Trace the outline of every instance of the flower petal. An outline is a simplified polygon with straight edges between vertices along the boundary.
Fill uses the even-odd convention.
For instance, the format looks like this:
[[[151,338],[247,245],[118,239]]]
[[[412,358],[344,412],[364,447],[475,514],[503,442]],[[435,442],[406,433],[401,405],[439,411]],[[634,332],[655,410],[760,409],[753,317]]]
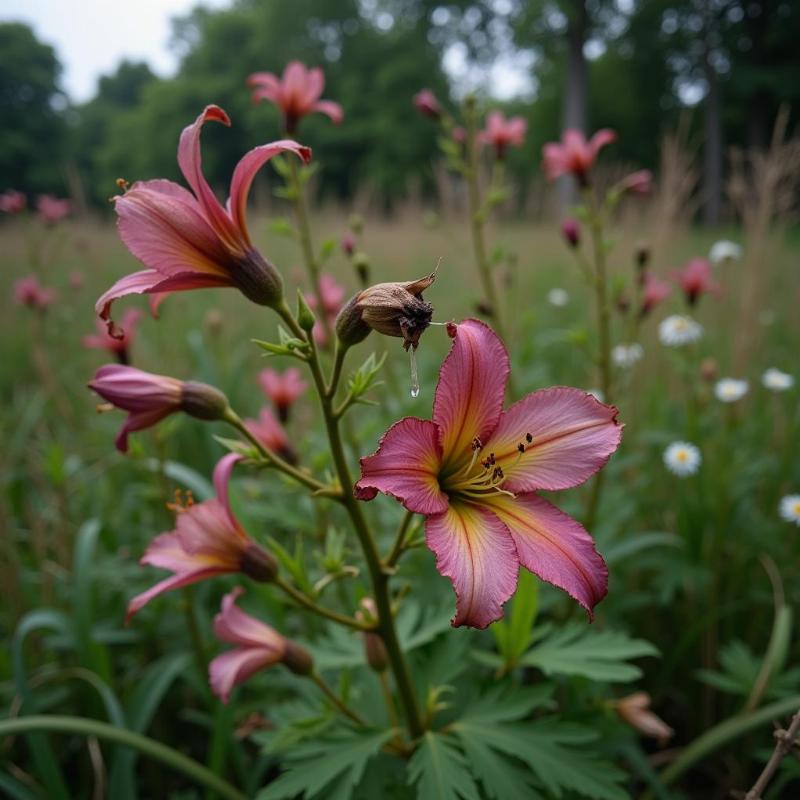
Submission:
[[[427,519],[426,536],[428,547],[437,555],[436,567],[441,574],[451,579],[457,596],[456,614],[452,621],[454,627],[464,625],[483,628],[502,617],[504,604],[516,590],[519,562],[516,548],[507,528],[491,511],[476,505],[454,501],[445,513],[431,516]]]
[[[326,115],[337,125],[342,122],[344,116],[342,106],[334,101],[322,100],[314,103],[310,108],[311,111],[322,113]]]
[[[245,592],[241,587],[237,587],[223,597],[221,611],[215,616],[213,624],[215,635],[223,641],[234,644],[253,647],[267,648],[276,654],[276,660],[282,657],[285,651],[286,640],[279,633],[269,626],[238,608],[235,601]]]
[[[430,421],[408,417],[392,425],[380,440],[378,450],[372,455],[361,458],[362,478],[355,484],[354,493],[359,500],[372,500],[379,491],[395,496],[408,510],[423,514],[432,514],[444,512],[448,505],[447,496],[441,491],[437,476],[441,462],[441,449],[437,427]]]
[[[207,567],[207,568],[181,572],[168,577],[156,584],[146,591],[136,596],[129,601],[126,614],[126,623],[130,621],[132,616],[152,599],[162,593],[193,584],[224,573],[217,568]]]
[[[585,391],[567,387],[554,387],[531,393],[502,413],[498,426],[484,447],[484,452],[493,452],[506,477],[505,488],[513,492],[525,492],[539,489],[558,490],[574,487],[584,482],[604,465],[620,443],[623,426],[618,423],[616,407],[601,403]],[[525,451],[520,457],[518,449],[520,442],[525,446]],[[531,444],[526,441],[527,433],[534,437]]]
[[[587,610],[591,619],[595,605],[607,594],[608,571],[603,559],[597,552],[589,534],[579,523],[548,502],[534,494],[523,494],[513,498],[506,495],[498,494],[486,499],[485,506],[496,514],[508,529],[515,544],[521,565],[542,579],[564,590]]]
[[[453,345],[441,368],[433,405],[433,421],[440,428],[445,467],[456,464],[471,455],[471,442],[476,436],[485,442],[494,430],[500,417],[510,368],[508,356],[504,345],[492,329],[484,323],[474,319],[469,319],[457,325]]]
[[[213,482],[217,499],[222,506],[229,517],[232,524],[237,528],[239,527],[238,523],[231,509],[229,499],[228,487],[232,471],[237,462],[242,460],[242,456],[236,453],[229,453],[220,460],[215,467],[213,474]]]
[[[597,131],[591,138],[588,144],[591,154],[591,158],[594,159],[602,148],[616,141],[617,135],[613,130],[606,128]]]
[[[246,224],[246,207],[249,190],[256,173],[264,164],[276,155],[286,152],[294,153],[307,164],[311,158],[311,149],[291,140],[282,140],[263,145],[250,150],[238,163],[234,171],[231,183],[231,193],[229,203],[231,215],[245,242],[249,245],[250,240]]]
[[[242,683],[262,668],[272,665],[279,659],[275,659],[273,653],[267,649],[254,647],[247,647],[230,650],[215,657],[209,664],[209,682],[213,692],[220,697],[223,703],[228,703],[230,694],[234,686]]]
[[[128,437],[130,433],[146,429],[155,425],[171,413],[172,410],[165,408],[136,412],[131,412],[124,422],[115,440],[115,445],[118,450],[123,453],[127,453],[128,449]]]

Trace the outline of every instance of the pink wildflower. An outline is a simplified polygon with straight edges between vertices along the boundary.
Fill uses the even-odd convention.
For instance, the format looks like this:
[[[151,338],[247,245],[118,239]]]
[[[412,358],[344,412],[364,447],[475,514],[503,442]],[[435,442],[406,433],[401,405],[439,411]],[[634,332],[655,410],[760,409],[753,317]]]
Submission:
[[[356,242],[355,238],[351,232],[346,232],[341,239],[341,244],[342,250],[346,256],[350,257],[354,254],[356,247]]]
[[[265,407],[260,410],[258,419],[249,418],[244,420],[245,425],[252,435],[265,447],[272,452],[277,454],[291,464],[296,464],[297,458],[284,428],[269,408]]]
[[[711,292],[716,293],[720,292],[720,287],[712,278],[712,268],[710,262],[701,258],[693,258],[681,270],[675,273],[674,278],[684,292],[687,302],[691,306],[695,305],[701,295]]]
[[[640,310],[640,317],[644,317],[657,305],[667,298],[673,289],[670,284],[657,278],[649,272],[643,274],[642,281],[642,304]]]
[[[321,274],[319,281],[319,293],[322,303],[322,311],[328,319],[330,329],[334,327],[337,315],[341,309],[345,297],[346,291],[330,274]],[[318,345],[323,346],[327,345],[327,336],[325,327],[319,318],[313,327],[312,334]],[[319,304],[317,295],[310,293],[305,295],[306,302],[312,310],[319,311]]]
[[[568,218],[562,221],[561,228],[562,235],[567,244],[574,248],[580,244],[580,226],[578,221],[572,218]]]
[[[303,380],[301,371],[294,366],[281,373],[273,369],[264,369],[259,373],[258,380],[265,394],[274,404],[282,422],[286,422],[289,415],[289,410],[294,403],[308,389],[308,384]]]
[[[287,639],[269,626],[236,607],[236,599],[243,594],[243,589],[238,587],[223,597],[221,610],[214,619],[214,631],[218,639],[237,646],[213,659],[209,666],[209,682],[214,693],[227,703],[232,689],[246,680],[261,669],[281,663],[297,674],[308,675],[314,669],[311,657],[303,648]]]
[[[37,210],[42,221],[48,224],[54,224],[59,222],[71,213],[71,204],[68,199],[58,198],[48,193],[37,198]]]
[[[54,289],[43,287],[35,276],[29,276],[15,281],[14,288],[14,294],[15,302],[35,310],[43,312],[53,303],[56,298],[56,293]]]
[[[560,144],[552,142],[544,145],[543,150],[543,166],[546,177],[551,181],[565,174],[571,174],[583,185],[588,184],[588,174],[601,148],[616,140],[616,133],[609,129],[603,129],[595,133],[588,142],[582,132],[572,129],[567,129],[563,134]]]
[[[503,160],[507,146],[522,147],[527,130],[527,122],[522,116],[516,116],[506,119],[502,111],[493,111],[488,115],[485,129],[479,135],[481,141],[494,147],[497,158]]]
[[[25,210],[27,202],[25,194],[16,190],[10,189],[0,194],[0,212],[12,214],[20,213]]]
[[[228,116],[221,108],[210,104],[181,134],[177,162],[193,193],[170,181],[156,180],[137,182],[115,200],[120,235],[127,248],[148,268],[122,278],[97,300],[96,309],[102,319],[110,320],[111,304],[121,296],[141,293],[165,295],[173,292],[210,287],[236,286],[252,302],[270,306],[282,298],[282,280],[275,268],[252,245],[245,218],[246,204],[250,187],[257,170],[274,156],[285,152],[292,153],[307,162],[311,156],[311,150],[287,139],[254,148],[241,159],[234,170],[228,203],[222,207],[201,172],[200,135],[203,124],[209,120],[231,125]],[[109,321],[109,331],[115,336],[114,324]]]
[[[639,195],[648,195],[652,192],[653,184],[653,176],[651,170],[640,170],[630,174],[621,180],[617,186],[618,190],[622,193],[628,192]]]
[[[196,583],[218,575],[242,572],[259,581],[269,581],[276,575],[277,567],[274,557],[253,541],[243,530],[231,509],[228,492],[228,485],[233,467],[240,458],[237,454],[228,454],[219,461],[214,471],[214,482],[216,497],[197,504],[191,503],[184,507],[179,506],[175,529],[161,534],[152,541],[140,561],[141,565],[150,565],[171,571],[173,574],[132,599],[127,606],[127,621],[154,597],[171,590]]]
[[[442,107],[435,95],[430,89],[424,89],[413,96],[413,102],[416,109],[422,114],[434,119],[440,119],[442,112]]]
[[[143,312],[139,309],[129,309],[122,315],[121,326],[122,336],[119,338],[113,337],[108,333],[107,326],[100,319],[96,320],[97,333],[84,336],[82,342],[84,348],[105,350],[116,356],[121,364],[129,364],[129,349],[136,335],[137,326]]]
[[[320,112],[326,115],[336,124],[342,123],[343,115],[342,107],[337,103],[320,99],[325,83],[324,72],[319,68],[309,69],[300,61],[292,61],[285,67],[282,79],[270,72],[260,72],[251,74],[246,82],[253,88],[253,101],[267,100],[275,104],[284,114],[284,128],[288,134],[293,135],[300,120],[309,113]]]
[[[454,344],[441,369],[433,406],[433,421],[405,417],[386,431],[375,454],[361,459],[362,475],[354,487],[357,499],[372,500],[379,491],[395,496],[408,510],[427,516],[427,545],[436,554],[438,571],[452,580],[458,600],[453,625],[484,627],[502,616],[502,605],[514,594],[520,565],[570,594],[590,613],[607,592],[607,568],[584,527],[535,493],[539,490],[552,491],[575,487],[599,470],[618,446],[622,435],[615,407],[602,404],[584,391],[560,386],[531,393],[503,412],[502,406],[510,369],[507,352],[497,335],[481,321],[469,320],[449,328]]]

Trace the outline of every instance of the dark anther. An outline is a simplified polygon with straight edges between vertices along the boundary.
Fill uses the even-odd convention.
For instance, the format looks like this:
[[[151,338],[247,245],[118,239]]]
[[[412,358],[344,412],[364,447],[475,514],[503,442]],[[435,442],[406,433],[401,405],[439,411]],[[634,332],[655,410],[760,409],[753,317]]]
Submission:
[[[475,437],[472,441],[471,446],[472,451],[476,451],[482,449],[482,443],[479,437]]]
[[[526,433],[526,434],[525,438],[528,444],[532,443],[533,439],[532,435],[530,433]]]
[[[517,448],[520,453],[524,453],[525,451],[525,446],[523,443],[519,443],[517,447]]]

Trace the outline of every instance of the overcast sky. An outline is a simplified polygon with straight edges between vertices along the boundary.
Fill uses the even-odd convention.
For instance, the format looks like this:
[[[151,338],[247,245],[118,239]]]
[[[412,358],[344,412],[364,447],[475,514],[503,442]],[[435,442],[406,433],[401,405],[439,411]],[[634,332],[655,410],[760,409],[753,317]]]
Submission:
[[[168,48],[172,17],[184,14],[200,3],[209,7],[227,7],[231,0],[0,0],[0,21],[25,21],[33,27],[39,39],[53,46],[63,67],[62,86],[73,101],[79,103],[91,99],[95,92],[98,78],[113,71],[122,58],[146,61],[157,74],[164,76],[172,74],[177,66],[177,61]],[[502,100],[530,89],[528,64],[523,56],[498,60],[490,72],[493,93]],[[471,75],[465,63],[465,52],[455,46],[447,54],[444,67],[465,88],[480,77]]]

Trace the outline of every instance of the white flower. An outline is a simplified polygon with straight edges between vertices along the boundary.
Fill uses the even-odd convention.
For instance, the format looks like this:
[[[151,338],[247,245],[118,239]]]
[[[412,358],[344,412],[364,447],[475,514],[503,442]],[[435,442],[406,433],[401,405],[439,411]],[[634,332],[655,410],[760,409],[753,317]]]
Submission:
[[[643,357],[644,353],[643,347],[637,343],[627,345],[625,344],[616,345],[612,350],[611,356],[614,364],[621,368],[630,368]]]
[[[701,325],[690,317],[679,315],[672,315],[662,320],[659,326],[658,333],[660,342],[666,346],[677,347],[692,343],[700,339],[703,333],[703,329]]]
[[[591,395],[597,400],[602,403],[606,402],[605,401],[605,397],[601,389],[595,388],[586,390],[587,394]]]
[[[668,446],[664,452],[663,457],[664,462],[669,471],[680,477],[685,477],[696,473],[701,463],[702,459],[700,451],[695,445],[685,442],[673,442]]]
[[[779,509],[780,516],[785,520],[794,524],[800,526],[800,494],[786,495],[780,500]]]
[[[775,368],[769,368],[762,374],[762,383],[765,388],[775,392],[781,392],[790,389],[794,386],[794,377]]]
[[[714,264],[729,263],[740,259],[742,255],[742,247],[733,241],[722,240],[715,243],[711,248],[709,254],[709,260]]]
[[[562,288],[552,288],[547,295],[547,299],[550,304],[556,307],[564,307],[569,301],[569,294]]]
[[[747,393],[749,386],[748,381],[732,378],[723,378],[715,384],[714,392],[718,400],[727,403],[732,403],[738,401]]]

